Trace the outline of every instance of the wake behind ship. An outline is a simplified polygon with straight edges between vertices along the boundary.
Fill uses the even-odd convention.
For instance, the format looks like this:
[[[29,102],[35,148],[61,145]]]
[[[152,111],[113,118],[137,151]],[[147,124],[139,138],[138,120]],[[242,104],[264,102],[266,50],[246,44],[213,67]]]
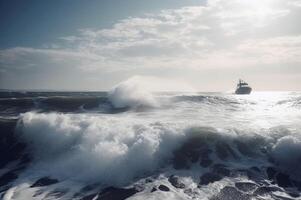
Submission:
[[[240,79],[238,85],[237,83],[237,88],[235,92],[235,94],[250,94],[252,90],[252,88],[244,81]]]

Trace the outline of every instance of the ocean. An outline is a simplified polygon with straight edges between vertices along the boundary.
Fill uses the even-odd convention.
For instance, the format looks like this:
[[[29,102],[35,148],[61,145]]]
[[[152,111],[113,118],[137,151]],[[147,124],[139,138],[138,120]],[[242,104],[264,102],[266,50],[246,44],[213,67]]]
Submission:
[[[255,92],[250,95],[236,95],[229,93],[167,92],[155,93],[124,87],[118,87],[109,92],[26,92],[6,91],[0,92],[0,198],[7,200],[20,200],[33,199],[37,200],[66,199],[90,200],[103,199],[127,199],[131,200],[146,199],[208,199],[212,200],[233,199],[300,199],[301,187],[301,92]]]

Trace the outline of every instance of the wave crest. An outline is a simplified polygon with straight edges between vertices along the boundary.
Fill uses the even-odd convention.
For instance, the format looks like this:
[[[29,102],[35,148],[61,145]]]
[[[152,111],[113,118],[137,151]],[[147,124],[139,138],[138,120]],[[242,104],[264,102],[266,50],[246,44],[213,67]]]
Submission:
[[[110,91],[108,96],[110,101],[115,108],[127,108],[152,107],[156,107],[157,103],[151,92],[138,83],[131,80],[130,80],[123,82],[118,85]]]
[[[72,179],[90,182],[100,181],[104,184],[111,185],[123,185],[131,182],[136,178],[149,175],[162,167],[172,165],[176,169],[187,169],[193,164],[200,166],[222,163],[235,167],[237,165],[258,165],[267,166],[276,164],[289,173],[297,169],[300,163],[300,153],[301,145],[300,140],[287,136],[269,135],[264,132],[259,134],[236,130],[219,129],[208,127],[199,127],[192,124],[164,123],[128,117],[121,120],[117,115],[105,116],[81,114],[65,114],[53,113],[47,114],[30,112],[23,115],[18,124],[19,135],[23,142],[26,143],[33,157],[34,163],[32,169],[34,174],[38,171],[46,176],[51,175],[60,179]],[[297,179],[301,178],[300,174],[295,174]]]
[[[35,113],[30,112],[23,115],[21,120],[18,125],[19,133],[20,137],[28,146],[34,158],[36,166],[35,170],[44,170],[56,177],[77,179],[83,181],[97,181],[101,180],[103,183],[119,185],[129,181],[142,174],[155,170],[171,156],[171,152],[174,147],[180,140],[181,135],[172,127],[167,127],[159,123],[155,124],[151,124],[140,122],[134,122],[130,119],[121,121],[117,118],[113,117],[107,117],[53,113],[49,114]]]

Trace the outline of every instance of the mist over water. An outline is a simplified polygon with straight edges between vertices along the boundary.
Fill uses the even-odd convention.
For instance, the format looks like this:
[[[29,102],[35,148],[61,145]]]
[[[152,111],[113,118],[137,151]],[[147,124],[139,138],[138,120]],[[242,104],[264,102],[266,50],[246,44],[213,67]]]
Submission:
[[[236,185],[238,181],[252,181],[258,188],[262,180],[245,177],[241,171],[256,167],[261,172],[272,166],[277,171],[286,174],[294,184],[288,187],[297,189],[297,183],[301,182],[301,174],[299,170],[301,159],[301,111],[301,92],[255,92],[247,96],[224,93],[168,92],[154,92],[150,89],[134,83],[135,81],[129,80],[118,85],[107,93],[43,93],[39,94],[29,93],[22,96],[11,96],[3,94],[0,100],[2,121],[9,119],[17,119],[15,133],[17,141],[26,145],[24,152],[29,155],[31,161],[27,166],[9,186],[9,191],[2,193],[8,199],[21,199],[20,193],[33,195],[37,191],[29,188],[38,178],[51,177],[59,182],[60,187],[69,188],[61,199],[68,199],[81,187],[98,183],[98,190],[109,186],[120,187],[131,187],[138,184],[142,184],[144,189],[136,194],[135,198],[143,199],[148,196],[147,192],[157,184],[167,184],[169,188],[174,187],[165,181],[173,174],[179,175],[189,193],[175,188],[163,197],[158,193],[154,193],[156,199],[174,199],[175,195],[180,199],[195,198],[199,195],[209,199],[214,197],[223,187]],[[223,164],[233,175],[228,175],[205,186],[201,184],[203,176],[216,166]],[[36,197],[40,199],[56,187],[53,185]],[[151,183],[141,183],[151,176]],[[283,189],[281,195],[286,195],[286,188],[282,185]],[[15,195],[8,196],[13,189]],[[84,197],[79,195],[75,200]],[[266,180],[267,184],[274,183]],[[276,183],[281,185],[277,178]]]

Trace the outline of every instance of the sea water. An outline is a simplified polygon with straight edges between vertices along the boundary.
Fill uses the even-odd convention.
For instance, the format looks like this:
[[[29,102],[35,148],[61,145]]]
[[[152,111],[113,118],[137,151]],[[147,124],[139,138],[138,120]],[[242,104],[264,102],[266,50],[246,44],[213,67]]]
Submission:
[[[0,92],[1,151],[0,190],[3,199],[157,199],[298,199],[300,195],[301,183],[301,92],[255,92],[250,95],[235,95],[231,93],[169,92],[152,93],[141,88],[124,84],[108,92]],[[42,180],[48,180],[45,184]]]

